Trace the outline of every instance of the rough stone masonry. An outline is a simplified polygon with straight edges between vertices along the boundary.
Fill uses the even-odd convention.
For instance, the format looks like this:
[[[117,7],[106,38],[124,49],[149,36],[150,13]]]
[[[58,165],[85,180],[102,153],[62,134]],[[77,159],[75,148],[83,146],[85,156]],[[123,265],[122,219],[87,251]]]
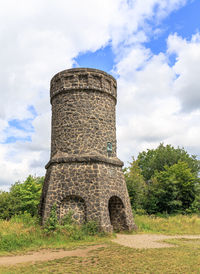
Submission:
[[[117,84],[115,79],[110,75],[101,70],[86,68],[78,68],[65,70],[55,75],[51,81],[50,95],[52,107],[51,157],[46,166],[47,170],[41,199],[40,210],[43,225],[49,216],[53,204],[56,203],[58,219],[62,219],[66,214],[71,214],[73,219],[80,224],[91,220],[95,220],[103,231],[124,230],[130,230],[134,228],[133,218],[124,176],[122,170],[123,162],[118,159],[116,155],[116,133],[115,108],[117,100]]]

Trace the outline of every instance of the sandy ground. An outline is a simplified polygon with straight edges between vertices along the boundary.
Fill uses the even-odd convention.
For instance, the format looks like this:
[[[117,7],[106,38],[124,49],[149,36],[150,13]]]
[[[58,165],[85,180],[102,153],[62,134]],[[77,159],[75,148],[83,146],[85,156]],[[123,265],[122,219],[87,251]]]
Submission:
[[[101,247],[105,247],[108,245],[97,245],[88,247],[84,248],[81,248],[74,250],[67,251],[63,250],[43,250],[35,252],[30,253],[25,255],[9,256],[0,257],[0,265],[14,265],[18,263],[34,263],[40,261],[46,261],[58,259],[70,256],[84,257],[88,256],[88,252],[97,249]],[[128,247],[141,249],[144,248],[159,248],[172,247],[176,246],[166,243],[162,242],[163,240],[170,239],[200,239],[200,235],[190,235],[172,236],[153,234],[143,234],[133,235],[117,234],[117,238],[111,241]]]
[[[31,252],[31,254],[12,256],[8,256],[0,257],[0,265],[14,265],[18,263],[32,263],[40,261],[46,261],[58,259],[71,256],[70,257],[74,256],[81,257],[85,257],[87,256],[89,251],[94,250],[95,250],[101,247],[105,247],[107,245],[96,245],[90,247],[77,249],[68,251],[64,250],[44,250],[46,249],[36,252]]]
[[[131,235],[117,234],[117,238],[113,240],[113,242],[129,247],[136,248],[140,248],[138,249],[145,248],[157,248],[174,247],[175,245],[170,244],[163,242],[159,242],[168,239],[200,239],[200,235],[186,235],[172,236],[153,234],[145,234]]]

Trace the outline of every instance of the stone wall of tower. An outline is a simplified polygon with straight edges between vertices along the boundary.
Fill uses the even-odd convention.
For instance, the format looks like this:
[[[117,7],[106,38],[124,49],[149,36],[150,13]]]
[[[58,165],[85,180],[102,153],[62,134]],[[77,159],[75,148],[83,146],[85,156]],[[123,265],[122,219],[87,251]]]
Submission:
[[[121,199],[125,207],[124,216],[126,219],[126,225],[123,225],[122,229],[133,229],[133,224],[131,208],[123,173],[121,167],[115,166],[111,164],[98,162],[96,163],[92,163],[84,162],[80,163],[74,162],[76,163],[60,163],[59,165],[55,164],[51,165],[47,172],[49,177],[48,200],[43,217],[45,220],[49,215],[52,206],[56,201],[57,207],[57,213],[59,218],[64,217],[64,214],[75,208],[71,208],[63,210],[63,202],[65,202],[66,197],[79,197],[84,201],[86,210],[85,215],[85,220],[89,221],[94,220],[98,222],[101,228],[105,231],[112,231],[109,215],[108,204],[110,198],[115,196]],[[75,212],[74,220],[78,221],[84,219],[78,212]]]
[[[113,150],[111,157],[116,157],[116,140],[115,117],[116,91],[116,83],[115,79],[102,72],[95,70],[81,69],[72,69],[60,73],[54,76],[51,82],[52,125],[51,157],[57,157],[62,154],[66,156],[77,155],[102,155],[107,156],[107,142],[112,142]]]
[[[41,199],[40,212],[43,222],[48,218],[52,205],[56,202],[58,218],[61,218],[72,210],[74,220],[80,223],[91,220],[96,220],[100,227],[106,231],[112,231],[112,229],[133,229],[134,226],[130,203],[122,169],[123,163],[117,158],[116,151],[116,134],[115,107],[117,99],[116,87],[117,88],[116,80],[111,76],[105,72],[94,69],[81,68],[79,69],[71,69],[63,71],[57,74],[52,78],[50,94],[52,107],[51,159],[46,166],[47,170]],[[108,142],[112,144],[112,151],[108,152],[107,147]]]

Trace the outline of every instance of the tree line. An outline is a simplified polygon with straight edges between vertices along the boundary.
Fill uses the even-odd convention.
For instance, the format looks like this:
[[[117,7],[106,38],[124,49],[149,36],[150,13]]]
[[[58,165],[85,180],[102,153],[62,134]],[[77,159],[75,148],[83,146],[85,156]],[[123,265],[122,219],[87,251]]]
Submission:
[[[195,155],[190,155],[182,148],[174,148],[173,146],[160,144],[156,149],[149,149],[140,153],[137,158],[132,160],[128,167],[124,169],[124,173],[132,207],[135,212],[139,214],[175,214],[179,213],[183,214],[196,213],[200,213],[200,180],[199,176],[200,168],[200,162]],[[36,177],[29,175],[24,182],[17,182],[11,187],[9,192],[3,191],[0,192],[0,219],[9,219],[13,216],[27,212],[37,217],[44,177]]]
[[[23,182],[18,181],[13,185],[11,187],[9,192],[3,191],[0,192],[0,219],[10,219],[12,216],[24,214],[26,212],[31,214],[31,216],[37,216],[38,212],[38,208],[40,201],[41,194],[43,182],[44,182],[44,177],[37,177],[29,175],[25,181]]]
[[[150,214],[154,214],[158,213],[165,214],[174,214],[179,213],[183,214],[190,213],[200,213],[200,180],[199,176],[200,168],[200,162],[195,155],[190,155],[182,148],[175,148],[169,144],[165,146],[161,143],[156,149],[149,149],[140,153],[139,154],[136,160],[134,159],[127,168],[124,169],[125,176],[132,207],[137,212],[144,212]]]

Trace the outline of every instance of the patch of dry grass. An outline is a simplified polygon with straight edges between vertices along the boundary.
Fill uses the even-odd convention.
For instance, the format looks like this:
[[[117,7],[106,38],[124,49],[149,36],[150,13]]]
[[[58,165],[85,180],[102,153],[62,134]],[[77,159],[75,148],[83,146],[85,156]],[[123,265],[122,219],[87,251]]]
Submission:
[[[181,215],[171,216],[163,218],[154,216],[148,216],[144,215],[142,216],[136,215],[135,218],[136,225],[138,226],[138,232],[153,233],[158,233],[172,235],[195,234],[193,235],[200,234],[200,216],[196,215]]]
[[[67,257],[62,259],[40,263],[32,264],[20,265],[13,267],[0,267],[0,273],[75,273],[199,273],[200,265],[200,247],[194,240],[179,240],[167,240],[170,242],[176,243],[177,246],[173,248],[151,249],[142,250],[125,247],[110,243],[109,246],[90,252],[89,256],[84,258],[76,257]]]

